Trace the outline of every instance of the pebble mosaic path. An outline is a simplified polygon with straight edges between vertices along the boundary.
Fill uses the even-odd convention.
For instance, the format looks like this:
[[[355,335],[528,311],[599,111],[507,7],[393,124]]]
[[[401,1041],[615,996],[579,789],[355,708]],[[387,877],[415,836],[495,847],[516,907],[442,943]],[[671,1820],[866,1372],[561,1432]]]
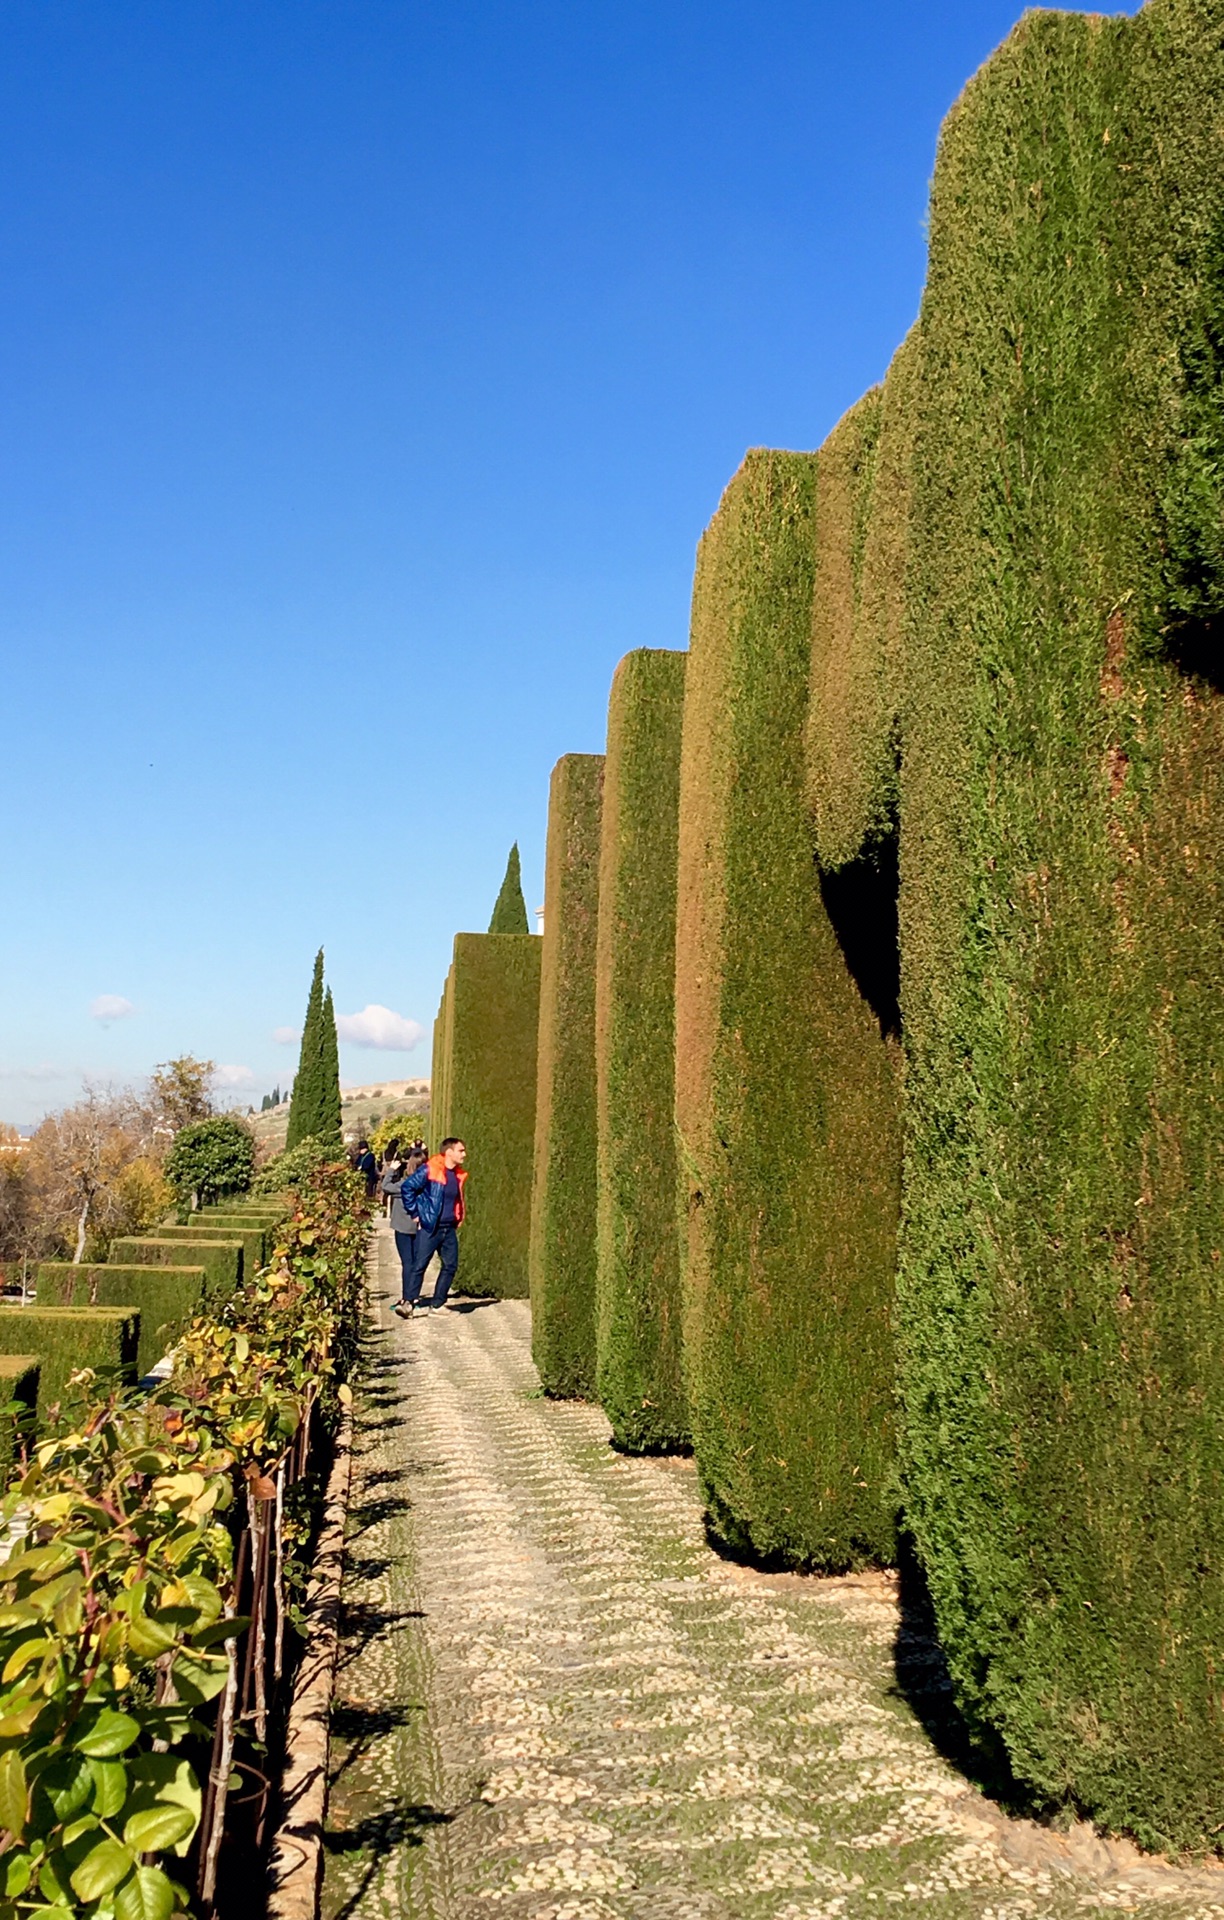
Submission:
[[[370,1368],[358,1408],[342,1646],[334,1711],[323,1920],[857,1920],[901,1908],[946,1920],[1058,1920],[1092,1911],[1141,1911],[1187,1920],[1224,1915],[1224,1875],[1183,1875],[1127,1859],[1091,1840],[1077,1849],[1002,1815],[939,1756],[897,1684],[898,1603],[889,1575],[827,1580],[757,1574],[720,1559],[706,1543],[692,1465],[616,1455],[599,1409],[543,1399],[530,1358],[527,1304],[466,1302],[421,1324],[392,1317],[394,1250],[385,1237],[379,1251]]]

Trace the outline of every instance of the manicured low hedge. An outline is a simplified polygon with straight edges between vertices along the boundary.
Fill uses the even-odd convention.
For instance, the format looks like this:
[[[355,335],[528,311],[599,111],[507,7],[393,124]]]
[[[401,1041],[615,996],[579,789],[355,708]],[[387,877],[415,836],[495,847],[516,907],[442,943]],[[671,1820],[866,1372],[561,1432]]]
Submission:
[[[248,1276],[266,1263],[267,1242],[272,1236],[261,1226],[228,1226],[214,1216],[206,1222],[182,1226],[167,1225],[157,1228],[157,1238],[174,1241],[228,1241],[240,1245],[243,1252],[243,1276]]]
[[[203,1268],[206,1273],[209,1303],[218,1306],[241,1284],[244,1270],[243,1248],[237,1241],[218,1238],[172,1239],[159,1235],[125,1237],[112,1242],[109,1260],[118,1264]]]
[[[595,1390],[596,1182],[594,1007],[603,755],[568,754],[558,761],[552,776],[549,804],[540,989],[534,1176],[529,1263],[533,1354],[545,1391],[556,1396],[593,1398]]]
[[[620,1445],[634,1450],[673,1449],[689,1439],[688,1406],[683,1382],[679,1225],[675,1200],[677,1173],[673,1112],[675,1069],[675,939],[679,769],[686,654],[641,648],[619,662],[610,694],[604,786],[596,979],[598,1193],[597,1331],[598,1393]]]
[[[23,1412],[33,1415],[37,1406],[40,1364],[36,1354],[0,1354],[0,1405],[14,1406],[18,1419]],[[13,1412],[0,1416],[0,1472],[7,1473],[14,1461],[17,1426]]]
[[[142,1378],[164,1356],[196,1314],[213,1304],[209,1276],[202,1265],[165,1266],[109,1263],[93,1266],[43,1262],[38,1268],[37,1297],[38,1306],[132,1308],[140,1315],[140,1338],[136,1364]]]
[[[23,1356],[36,1355],[39,1363],[38,1410],[44,1420],[49,1409],[63,1399],[70,1374],[84,1368],[119,1368],[128,1380],[136,1380],[140,1333],[140,1312],[123,1307],[48,1307],[41,1305],[0,1307],[0,1353]]]

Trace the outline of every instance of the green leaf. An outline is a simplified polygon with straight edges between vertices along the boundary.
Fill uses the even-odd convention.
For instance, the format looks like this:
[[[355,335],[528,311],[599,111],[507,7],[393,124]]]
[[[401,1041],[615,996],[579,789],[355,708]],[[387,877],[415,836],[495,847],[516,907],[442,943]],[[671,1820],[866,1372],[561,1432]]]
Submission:
[[[0,1738],[12,1738],[26,1734],[38,1718],[42,1710],[42,1702],[36,1701],[23,1706],[17,1710],[0,1715]]]
[[[240,1634],[251,1624],[250,1619],[244,1616],[233,1616],[213,1622],[192,1635],[192,1647],[195,1652],[210,1648]]]
[[[123,1837],[126,1845],[136,1852],[158,1852],[175,1846],[194,1832],[196,1823],[195,1815],[182,1806],[167,1802],[147,1810],[134,1813],[125,1824]]]
[[[58,1651],[57,1642],[51,1638],[39,1636],[25,1641],[9,1658],[0,1674],[0,1682],[7,1686],[31,1662]]]
[[[140,1867],[130,1882],[123,1887],[115,1903],[116,1920],[170,1920],[175,1910],[176,1900],[173,1885],[165,1874],[155,1867]]]
[[[87,1764],[93,1785],[93,1809],[101,1819],[110,1819],[121,1810],[128,1797],[129,1779],[127,1767],[119,1760],[89,1760]]]
[[[172,1670],[173,1681],[181,1699],[194,1706],[212,1699],[220,1692],[226,1683],[227,1663],[220,1659],[213,1661],[193,1658],[190,1654],[183,1653],[174,1663]]]
[[[62,1846],[66,1849],[70,1849],[87,1833],[100,1830],[100,1823],[94,1814],[88,1813],[80,1818],[72,1821],[64,1828],[61,1837]]]
[[[133,1790],[130,1810],[134,1814],[170,1805],[185,1811],[189,1818],[184,1838],[170,1844],[177,1855],[185,1855],[202,1812],[202,1790],[189,1762],[169,1754],[148,1754],[140,1756],[133,1766]]]
[[[90,1757],[103,1759],[112,1758],[126,1751],[139,1735],[139,1724],[132,1716],[106,1707],[89,1726],[72,1743],[78,1751]]]
[[[185,1589],[201,1618],[201,1625],[206,1626],[217,1620],[221,1613],[223,1604],[221,1595],[214,1584],[200,1574],[187,1574],[182,1576],[180,1584]]]
[[[59,1821],[69,1820],[88,1800],[93,1784],[88,1762],[81,1753],[64,1754],[44,1771],[39,1783],[48,1796]]]
[[[24,1834],[28,1811],[28,1786],[22,1757],[18,1750],[12,1748],[0,1756],[0,1825],[19,1842]]]
[[[3,1876],[3,1886],[5,1894],[11,1897],[19,1896],[28,1886],[32,1875],[34,1862],[29,1854],[24,1852],[7,1854],[0,1866]]]
[[[64,1874],[64,1863],[61,1855],[54,1853],[46,1858],[39,1870],[38,1881],[39,1890],[47,1901],[61,1907],[68,1905],[72,1890]]]
[[[129,1850],[112,1839],[104,1838],[86,1856],[69,1877],[72,1889],[83,1901],[96,1901],[116,1888],[132,1869],[134,1862]]]
[[[174,1631],[152,1619],[143,1613],[133,1613],[129,1627],[128,1642],[133,1652],[141,1658],[154,1659],[174,1646],[176,1637]]]

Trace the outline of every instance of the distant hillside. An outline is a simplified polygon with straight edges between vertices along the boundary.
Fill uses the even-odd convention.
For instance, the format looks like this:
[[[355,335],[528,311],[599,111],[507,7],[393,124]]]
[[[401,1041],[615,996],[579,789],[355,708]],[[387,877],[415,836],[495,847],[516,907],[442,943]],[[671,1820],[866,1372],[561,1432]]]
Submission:
[[[346,1140],[357,1137],[390,1113],[411,1112],[429,1113],[429,1080],[377,1081],[366,1086],[342,1088],[342,1124]],[[263,1159],[283,1149],[291,1103],[286,1101],[274,1108],[247,1117]]]

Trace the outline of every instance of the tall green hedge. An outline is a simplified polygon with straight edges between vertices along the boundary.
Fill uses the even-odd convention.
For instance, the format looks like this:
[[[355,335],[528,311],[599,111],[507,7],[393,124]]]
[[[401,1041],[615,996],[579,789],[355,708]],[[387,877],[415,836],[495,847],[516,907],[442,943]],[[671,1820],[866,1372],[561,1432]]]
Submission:
[[[961,1704],[1037,1789],[1162,1846],[1218,1842],[1224,1794],[1224,1577],[1224,710],[1220,638],[1224,599],[1224,15],[1217,0],[1151,0],[1134,19],[1030,13],[970,86],[944,128],[934,182],[909,580],[912,655],[902,778],[902,928],[908,1122],[907,1189],[899,1306],[909,1508]]]
[[[545,1391],[558,1397],[594,1397],[596,1365],[595,1302],[596,1277],[595,980],[603,755],[569,754],[557,761],[550,784],[545,880],[545,914],[541,951],[534,1175],[529,1266],[533,1354]]]
[[[204,1271],[210,1299],[219,1307],[236,1289],[245,1273],[242,1245],[233,1239],[211,1238],[183,1239],[150,1235],[124,1237],[112,1242],[108,1258],[116,1264],[186,1267],[199,1267]]]
[[[66,1308],[99,1307],[133,1309],[139,1316],[139,1344],[136,1356],[137,1373],[142,1377],[152,1369],[212,1298],[207,1273],[201,1265],[164,1267],[142,1263],[87,1265],[43,1262],[38,1269],[37,1298],[40,1307],[54,1306]]]
[[[675,940],[679,770],[686,654],[643,648],[626,655],[615,672],[609,704],[600,864],[595,1018],[598,1158],[597,1390],[620,1445],[635,1450],[672,1450],[689,1440],[688,1408],[683,1381],[679,1227],[675,1200],[677,1169],[673,1112],[675,1073]]]
[[[456,934],[446,1021],[444,1109],[435,1122],[436,1139],[451,1134],[463,1139],[468,1149],[467,1220],[461,1230],[459,1284],[464,1291],[498,1297],[527,1297],[535,1107],[541,940],[529,934]]]
[[[905,617],[905,586],[920,343],[915,328],[896,354],[882,388],[873,390],[844,417],[820,449],[811,675],[806,734],[808,792],[819,857],[826,868],[838,869],[896,831]]]
[[[891,1557],[896,1504],[889,1325],[899,1181],[895,1071],[876,1013],[858,992],[821,896],[805,792],[804,731],[808,695],[818,461],[814,455],[753,451],[731,483],[698,551],[681,757],[676,989],[676,1102],[686,1243],[686,1344],[696,1458],[714,1526],[733,1543],[795,1563],[836,1569]]]
[[[33,1305],[0,1307],[0,1353],[25,1356],[36,1354],[39,1362],[38,1409],[42,1417],[67,1394],[70,1374],[80,1369],[118,1367],[130,1382],[135,1381],[140,1337],[140,1314],[126,1307],[51,1307]]]
[[[453,985],[454,969],[453,962],[448,972],[434,1025],[430,1091],[430,1135],[435,1149],[447,1135],[447,1116],[449,1109],[449,1052],[453,1021]]]

